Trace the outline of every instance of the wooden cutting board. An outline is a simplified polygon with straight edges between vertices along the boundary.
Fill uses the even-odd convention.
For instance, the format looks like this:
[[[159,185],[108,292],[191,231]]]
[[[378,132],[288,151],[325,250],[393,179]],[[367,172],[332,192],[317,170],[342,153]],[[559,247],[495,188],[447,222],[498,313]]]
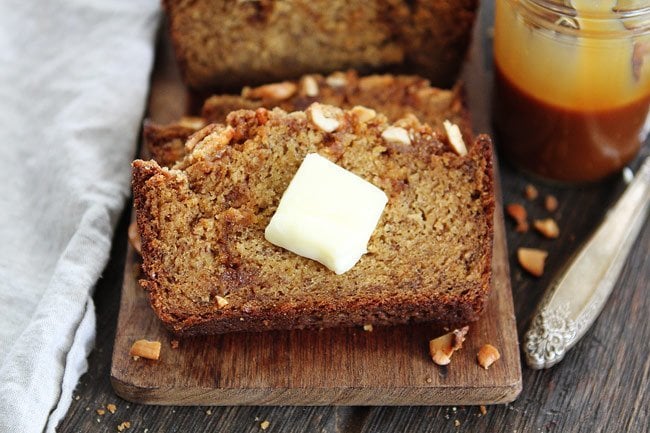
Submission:
[[[508,265],[502,206],[496,205],[494,230],[493,289],[484,315],[471,329],[462,349],[454,354],[451,364],[445,367],[435,366],[428,353],[428,341],[437,336],[428,324],[376,328],[370,333],[360,328],[240,333],[181,340],[177,349],[171,347],[172,336],[165,331],[150,308],[143,289],[138,284],[140,259],[129,245],[112,362],[111,380],[116,393],[127,400],[148,404],[191,405],[465,405],[503,403],[515,400],[521,389],[521,368]],[[152,120],[163,123],[177,119],[187,108],[187,98],[168,48],[163,44],[155,65],[148,115]],[[162,341],[160,361],[135,360],[128,354],[132,343],[141,338]],[[479,349],[486,342],[499,348],[502,357],[487,372],[477,364],[476,356]]]

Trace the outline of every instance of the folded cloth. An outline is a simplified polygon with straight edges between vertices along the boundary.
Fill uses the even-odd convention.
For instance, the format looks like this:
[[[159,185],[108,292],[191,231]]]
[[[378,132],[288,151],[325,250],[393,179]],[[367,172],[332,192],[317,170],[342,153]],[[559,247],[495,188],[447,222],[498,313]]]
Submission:
[[[42,1],[6,0],[0,4],[0,160],[4,163],[0,173],[0,396],[0,432],[52,432],[68,409],[76,383],[87,367],[86,358],[93,344],[95,328],[92,290],[107,262],[114,228],[129,194],[130,167],[144,110],[160,12],[160,0],[78,0]]]

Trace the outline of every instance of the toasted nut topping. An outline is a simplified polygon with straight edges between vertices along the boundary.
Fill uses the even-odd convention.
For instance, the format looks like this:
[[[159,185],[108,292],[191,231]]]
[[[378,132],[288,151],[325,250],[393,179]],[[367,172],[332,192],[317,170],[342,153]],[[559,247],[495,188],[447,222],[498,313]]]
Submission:
[[[470,327],[466,326],[443,335],[435,339],[429,341],[429,349],[433,362],[440,366],[449,364],[453,353],[461,348],[469,328]]]
[[[373,331],[373,325],[371,324],[365,324],[363,327],[364,331],[371,332]]]
[[[537,249],[527,248],[519,248],[517,251],[518,261],[523,268],[531,274],[538,277],[543,274],[545,261],[548,255],[546,251]]]
[[[128,236],[129,242],[133,248],[137,251],[138,254],[142,254],[141,247],[141,240],[137,226],[137,223],[134,221],[129,225],[128,230]]]
[[[216,297],[217,305],[220,308],[222,308],[229,304],[228,300],[225,298],[217,295]]]
[[[363,106],[355,106],[350,110],[353,114],[357,116],[357,119],[361,122],[368,122],[376,117],[376,111],[372,109],[367,108]]]
[[[117,426],[117,430],[120,432],[130,428],[131,427],[131,423],[129,421],[125,421],[123,422]]]
[[[516,203],[506,205],[506,212],[517,224],[515,230],[518,232],[524,232],[528,231],[527,214],[525,209],[521,204]]]
[[[467,153],[467,149],[458,125],[454,124],[447,120],[446,119],[443,123],[446,132],[450,143],[453,149],[461,156],[465,156]]]
[[[535,186],[531,184],[527,184],[525,187],[524,192],[524,197],[529,200],[535,200],[538,196],[539,195],[538,191]]]
[[[559,228],[556,222],[552,218],[548,218],[543,220],[536,220],[532,223],[536,230],[546,237],[553,239],[559,237]]]
[[[307,110],[309,116],[314,125],[320,129],[324,131],[329,133],[334,131],[340,126],[340,122],[331,115],[334,113],[326,113],[323,105],[317,103],[313,103]]]
[[[112,414],[114,414],[115,413],[117,409],[116,405],[111,403],[106,405],[106,409]]]
[[[407,130],[403,128],[399,127],[390,126],[383,131],[381,135],[384,140],[390,143],[396,143],[404,145],[411,145],[411,140]]]
[[[302,90],[306,96],[312,97],[316,97],[319,93],[319,88],[318,84],[316,80],[313,76],[308,75],[303,78],[301,83],[302,85]]]
[[[493,346],[489,344],[485,344],[479,351],[477,356],[478,362],[480,366],[487,370],[492,364],[500,358],[500,354],[498,350]]]
[[[101,409],[97,409],[96,412],[99,416],[101,416],[105,415],[106,411],[105,410],[100,408]]]
[[[286,82],[276,83],[264,85],[254,88],[245,87],[242,91],[242,97],[250,99],[260,99],[277,100],[279,101],[288,99],[296,93],[297,87],[295,83],[287,81]]]
[[[558,206],[558,201],[556,197],[552,195],[547,195],[545,198],[545,207],[548,212],[554,212],[557,210]]]
[[[134,342],[130,350],[130,355],[136,357],[140,357],[153,360],[158,360],[160,355],[161,343],[158,341],[150,341],[143,339]]]
[[[328,85],[332,87],[343,87],[347,85],[347,78],[344,72],[335,72],[327,77],[325,80]]]
[[[197,130],[202,128],[206,125],[206,120],[200,117],[187,116],[183,116],[178,122],[179,125],[185,127]]]

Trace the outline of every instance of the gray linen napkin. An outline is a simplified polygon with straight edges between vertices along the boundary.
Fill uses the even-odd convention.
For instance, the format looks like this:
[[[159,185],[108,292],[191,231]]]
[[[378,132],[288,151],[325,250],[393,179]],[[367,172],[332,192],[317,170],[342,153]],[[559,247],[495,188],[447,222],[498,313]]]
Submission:
[[[146,98],[153,57],[154,37],[160,13],[159,0],[78,0],[38,1],[6,0],[0,4],[0,197],[0,432],[52,432],[67,410],[77,381],[87,367],[86,358],[93,344],[95,323],[92,291],[107,261],[115,223],[129,194],[130,168]]]

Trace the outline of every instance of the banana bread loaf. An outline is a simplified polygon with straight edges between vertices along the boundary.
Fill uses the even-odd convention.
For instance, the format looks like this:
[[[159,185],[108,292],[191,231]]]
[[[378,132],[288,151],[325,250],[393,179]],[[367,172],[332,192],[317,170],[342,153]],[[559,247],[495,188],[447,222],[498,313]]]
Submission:
[[[429,321],[438,327],[457,327],[476,320],[483,309],[490,288],[494,201],[491,144],[489,137],[480,135],[464,156],[457,154],[449,141],[412,116],[389,123],[385,117],[361,106],[345,112],[339,108],[315,104],[304,111],[287,113],[280,109],[239,110],[228,115],[225,124],[211,124],[192,136],[186,147],[190,153],[171,169],[161,167],[157,162],[137,160],[133,164],[133,186],[138,225],[141,234],[144,277],[142,284],[148,291],[153,310],[173,333],[185,335],[276,329],[403,323]],[[263,233],[282,195],[305,156],[314,151],[381,188],[390,199],[368,244],[368,251],[352,269],[340,276],[314,261],[293,254],[266,241]],[[314,110],[325,110],[340,123],[333,132],[326,132],[318,122]],[[383,133],[391,126],[406,130],[392,138]]]
[[[215,95],[205,101],[202,111],[203,120],[195,118],[184,118],[172,125],[159,125],[149,122],[144,125],[144,142],[153,157],[160,165],[169,167],[185,154],[184,143],[190,135],[208,123],[223,123],[230,112],[240,109],[272,108],[279,107],[288,112],[303,110],[315,101],[348,109],[358,105],[372,108],[387,116],[390,122],[412,114],[444,136],[443,120],[448,120],[460,127],[466,141],[470,142],[472,137],[468,112],[465,108],[461,84],[457,84],[453,89],[447,90],[431,87],[429,81],[421,77],[409,75],[375,75],[360,77],[353,71],[334,73],[326,77],[317,74],[307,75],[298,80],[264,85],[254,88],[244,88],[240,95]]]
[[[393,67],[428,77],[436,86],[449,87],[455,82],[469,43],[479,0],[268,0],[246,1],[222,0],[164,0],[170,35],[185,82],[194,89],[217,88],[222,89],[295,78],[310,72],[326,73],[337,70],[352,68],[368,72]]]

